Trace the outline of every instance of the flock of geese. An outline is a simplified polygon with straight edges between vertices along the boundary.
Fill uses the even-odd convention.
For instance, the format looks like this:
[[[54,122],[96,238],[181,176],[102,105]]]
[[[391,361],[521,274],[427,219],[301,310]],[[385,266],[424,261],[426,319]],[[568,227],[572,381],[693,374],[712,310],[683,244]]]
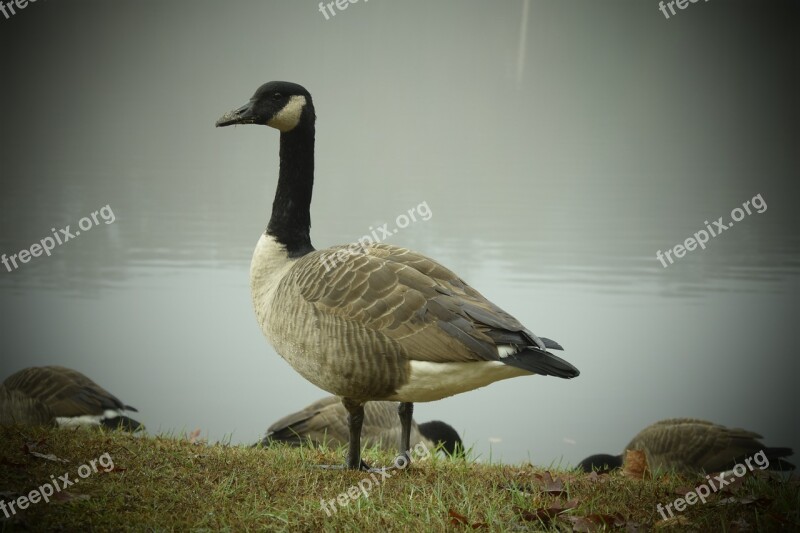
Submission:
[[[70,427],[91,426],[134,432],[144,429],[142,424],[125,414],[136,411],[80,372],[60,366],[28,367],[8,377],[0,386],[0,425],[9,426],[13,425]],[[727,427],[696,419],[671,419],[658,422],[642,430],[623,450],[640,450],[645,453],[648,466],[655,471],[676,471],[688,474],[730,470],[744,459],[763,450],[771,470],[784,471],[795,469],[794,465],[785,460],[793,451],[789,448],[765,447],[760,441],[761,435],[741,429]],[[269,427],[264,438],[253,446],[270,446],[275,443],[337,447],[349,443],[348,413],[339,397],[327,396],[296,412],[283,417]],[[397,402],[375,401],[366,404],[362,432],[365,445],[392,452],[401,436]],[[429,450],[439,449],[448,456],[462,456],[465,450],[463,442],[454,428],[440,420],[418,424],[411,420],[410,447],[424,443]],[[597,454],[584,459],[577,467],[589,473],[593,470],[608,471],[622,467],[622,455]]]
[[[439,420],[417,425],[413,419],[413,402],[434,401],[505,379],[536,374],[568,379],[579,376],[579,369],[550,351],[563,349],[557,342],[538,336],[438,262],[408,249],[379,243],[364,248],[361,254],[338,254],[346,245],[316,251],[310,240],[310,208],[314,175],[315,111],[310,93],[298,84],[273,81],[260,86],[247,104],[227,113],[216,122],[217,127],[242,124],[267,125],[280,131],[280,170],[271,217],[256,246],[250,268],[251,293],[258,323],[275,350],[302,376],[331,395],[272,424],[260,445],[276,442],[348,445],[346,469],[370,469],[361,459],[361,443],[396,450],[410,462],[409,450],[420,441],[453,455],[464,449],[457,431]],[[0,424],[100,425],[132,431],[142,426],[124,414],[133,409],[78,372],[61,367],[27,368],[7,378],[0,389]],[[643,449],[651,466],[690,471],[717,471],[733,465],[743,457],[764,448],[758,434],[698,420],[674,419],[653,424],[634,438],[626,449]],[[621,456],[600,455],[587,458],[579,466],[585,470],[621,467]],[[795,468],[781,458],[792,454],[789,448],[766,448],[771,468]]]

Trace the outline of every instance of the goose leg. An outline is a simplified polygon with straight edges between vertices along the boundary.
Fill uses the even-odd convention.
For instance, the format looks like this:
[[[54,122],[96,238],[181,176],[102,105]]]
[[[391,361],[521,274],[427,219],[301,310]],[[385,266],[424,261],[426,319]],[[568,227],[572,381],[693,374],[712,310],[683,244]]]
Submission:
[[[400,456],[404,456],[406,460],[406,464],[410,463],[410,443],[411,425],[413,417],[413,403],[409,402],[401,402],[398,407],[398,412],[401,424],[401,430],[399,454]]]
[[[358,470],[360,469],[369,470],[369,467],[361,461],[360,448],[360,440],[364,416],[364,403],[347,398],[343,398],[342,401],[348,412],[349,438],[349,444],[347,461],[346,466],[349,469]]]

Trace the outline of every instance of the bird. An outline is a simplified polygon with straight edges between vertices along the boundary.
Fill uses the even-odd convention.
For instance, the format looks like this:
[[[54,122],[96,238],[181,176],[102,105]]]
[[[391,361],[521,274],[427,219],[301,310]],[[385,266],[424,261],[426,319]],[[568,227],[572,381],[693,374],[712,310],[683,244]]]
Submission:
[[[704,420],[689,418],[674,418],[659,421],[643,429],[630,442],[624,449],[644,451],[648,467],[654,471],[675,471],[686,474],[705,472],[721,472],[732,468],[761,451],[768,462],[766,469],[780,471],[793,470],[796,466],[782,458],[793,455],[793,449],[782,447],[765,447],[759,440],[762,436],[754,432],[736,428],[731,428]],[[623,467],[623,455],[598,454],[588,457],[579,463],[578,468],[587,472],[594,470],[608,471]]]
[[[266,447],[275,442],[281,442],[293,445],[299,445],[309,442],[317,446],[324,443],[340,446],[348,443],[347,412],[339,397],[328,396],[314,402],[301,410],[283,417],[269,427],[265,436],[259,444]],[[398,402],[374,401],[365,404],[364,419],[362,430],[362,443],[366,446],[376,446],[385,451],[393,451],[398,444],[401,430],[397,412]],[[462,440],[453,427],[441,421],[432,421],[421,424],[412,421],[410,443],[411,448],[422,442],[431,451],[439,444],[451,456],[463,453],[464,448]]]
[[[121,429],[132,432],[145,428],[142,424],[125,415],[126,410],[136,412],[135,408],[125,404],[82,373],[72,369],[60,366],[42,366],[25,368],[7,377],[0,386],[0,425],[24,425],[70,427],[85,426],[101,426],[112,429]]]
[[[280,131],[279,175],[269,223],[256,244],[250,266],[251,295],[258,323],[270,344],[302,377],[331,394],[341,397],[348,414],[349,440],[346,469],[369,469],[360,459],[360,438],[366,401],[397,401],[401,426],[400,454],[408,451],[414,402],[434,401],[512,377],[536,374],[572,379],[580,373],[576,367],[548,351],[562,349],[558,343],[536,335],[441,264],[415,251],[382,243],[365,243],[356,254],[345,244],[316,251],[310,240],[310,207],[314,178],[315,110],[310,92],[293,82],[275,81],[262,84],[246,104],[223,115],[216,123],[217,127],[248,124],[269,126]]]

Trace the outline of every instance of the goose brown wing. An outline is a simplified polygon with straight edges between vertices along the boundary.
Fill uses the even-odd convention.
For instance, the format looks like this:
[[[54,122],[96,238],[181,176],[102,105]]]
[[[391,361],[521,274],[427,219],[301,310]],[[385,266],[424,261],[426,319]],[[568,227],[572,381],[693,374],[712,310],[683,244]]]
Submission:
[[[271,425],[268,429],[265,441],[274,440],[295,444],[299,444],[310,440],[315,443],[320,443],[324,440],[335,444],[348,443],[349,435],[346,417],[347,413],[341,403],[341,399],[335,396],[329,396],[315,402],[303,409],[282,418]]]
[[[304,299],[311,304],[321,322],[333,321],[340,330],[354,330],[366,328],[379,333],[387,340],[399,344],[410,359],[433,362],[484,361],[499,360],[498,344],[509,344],[545,353],[544,344],[513,317],[493,304],[447,269],[431,259],[403,248],[381,244],[368,246],[364,253],[348,254],[340,261],[336,254],[348,249],[343,245],[310,254],[299,260],[282,284],[296,287]]]
[[[648,454],[648,459],[655,463],[653,467],[676,468],[681,470],[715,472],[733,467],[737,461],[758,451],[762,446],[757,439],[761,438],[760,434],[737,428],[730,428],[702,420],[692,419],[670,419],[656,423],[641,431],[628,445],[627,449],[644,449]]]
[[[47,406],[36,400],[17,390],[10,390],[0,383],[0,425],[11,425],[15,424],[28,425],[51,425],[54,419]]]
[[[43,367],[32,367],[24,369],[7,378],[4,383],[9,390],[16,390],[46,405],[54,417],[69,417],[87,415],[102,415],[106,409],[118,410],[122,409],[135,410],[129,406],[125,406],[119,399],[95,383],[84,375],[74,370],[56,366],[47,366]]]

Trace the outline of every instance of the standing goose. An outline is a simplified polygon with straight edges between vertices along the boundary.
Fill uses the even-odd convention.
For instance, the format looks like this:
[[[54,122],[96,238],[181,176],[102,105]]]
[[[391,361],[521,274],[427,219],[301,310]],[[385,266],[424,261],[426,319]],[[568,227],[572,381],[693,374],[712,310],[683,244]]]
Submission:
[[[793,470],[795,466],[782,458],[792,455],[792,449],[779,447],[765,447],[759,440],[762,436],[753,432],[737,428],[730,428],[700,419],[678,418],[659,421],[647,427],[638,433],[624,450],[640,450],[645,453],[648,467],[654,471],[668,471],[673,470],[688,474],[702,472],[710,473],[728,470],[762,450],[769,463],[767,470]],[[579,468],[585,471],[614,469],[622,467],[623,461],[622,455],[599,454],[588,457],[579,463]]]
[[[409,449],[413,402],[436,400],[516,376],[539,374],[571,379],[580,373],[574,366],[546,350],[562,348],[555,342],[535,336],[512,316],[500,309],[439,263],[413,251],[384,244],[372,244],[355,256],[345,245],[316,251],[310,242],[310,206],[314,176],[315,114],[311,96],[302,86],[287,82],[270,82],[261,86],[247,104],[220,117],[217,127],[241,124],[267,125],[280,131],[280,172],[269,225],[256,246],[250,268],[251,293],[258,322],[273,348],[302,376],[325,391],[341,397],[349,416],[349,442],[347,468],[363,468],[360,458],[360,438],[366,400],[398,401],[402,432],[399,448],[402,454]]]
[[[0,386],[0,424],[5,425],[15,424],[32,425],[57,425],[61,427],[90,426],[103,426],[108,428],[134,431],[144,428],[140,423],[124,415],[124,411],[137,411],[133,407],[123,404],[121,401],[80,372],[60,366],[28,367],[8,377]]]
[[[261,444],[267,446],[273,442],[281,442],[298,445],[311,441],[315,446],[324,443],[338,445],[348,444],[349,432],[347,421],[348,414],[339,398],[335,396],[328,396],[313,403],[300,411],[287,415],[270,426]],[[388,451],[396,449],[402,430],[397,416],[399,404],[395,402],[376,401],[365,404],[362,437],[366,446],[376,446]],[[440,421],[431,421],[419,425],[412,420],[410,442],[410,448],[422,442],[432,451],[439,443],[450,456],[464,450],[463,444],[457,432],[449,425]]]

